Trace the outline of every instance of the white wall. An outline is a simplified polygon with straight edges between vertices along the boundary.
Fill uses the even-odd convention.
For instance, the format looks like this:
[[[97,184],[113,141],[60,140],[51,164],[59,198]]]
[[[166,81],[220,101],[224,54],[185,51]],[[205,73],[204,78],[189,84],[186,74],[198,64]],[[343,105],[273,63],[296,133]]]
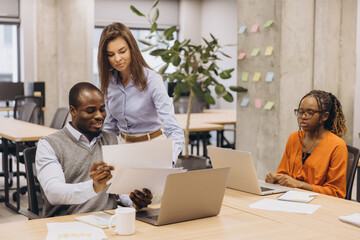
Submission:
[[[180,11],[179,15],[180,29],[179,35],[180,39],[190,38],[193,42],[199,44],[204,36],[207,39],[211,39],[209,32],[212,33],[218,39],[221,45],[229,44],[233,44],[233,46],[224,48],[225,53],[231,56],[231,58],[221,57],[224,59],[218,65],[223,69],[235,68],[232,74],[232,78],[221,82],[226,86],[237,85],[237,28],[238,30],[237,21],[237,0],[225,0],[221,1],[213,0],[180,0]],[[234,101],[230,104],[222,99],[216,99],[216,105],[210,107],[219,108],[235,109],[237,96],[236,93],[232,93],[234,97]]]

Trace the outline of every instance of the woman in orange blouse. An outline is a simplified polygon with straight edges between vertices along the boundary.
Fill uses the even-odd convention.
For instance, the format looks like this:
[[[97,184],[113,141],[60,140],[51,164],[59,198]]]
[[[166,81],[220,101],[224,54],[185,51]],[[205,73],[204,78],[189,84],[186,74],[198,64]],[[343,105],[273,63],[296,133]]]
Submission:
[[[284,154],[276,173],[269,173],[266,177],[265,181],[271,183],[277,183],[285,186],[304,189],[341,198],[345,198],[346,192],[346,183],[347,163],[348,153],[346,144],[341,138],[347,131],[341,105],[337,98],[330,93],[317,90],[313,90],[302,98],[299,104],[299,108],[294,110],[299,126],[299,131],[292,133],[288,140]]]

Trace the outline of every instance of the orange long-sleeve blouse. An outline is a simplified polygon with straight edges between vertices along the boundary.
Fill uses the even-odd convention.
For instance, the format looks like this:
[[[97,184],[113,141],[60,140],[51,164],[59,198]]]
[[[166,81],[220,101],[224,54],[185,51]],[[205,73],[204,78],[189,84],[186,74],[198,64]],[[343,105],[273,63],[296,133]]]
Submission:
[[[329,131],[325,135],[311,154],[306,160],[304,164],[302,162],[302,155],[303,147],[300,141],[299,133],[303,139],[305,132],[303,131],[292,133],[289,138],[286,147],[283,157],[277,170],[277,173],[282,174],[286,174],[298,180],[311,184],[314,192],[325,194],[341,198],[345,198],[346,192],[346,178],[348,153],[346,143],[339,137]]]

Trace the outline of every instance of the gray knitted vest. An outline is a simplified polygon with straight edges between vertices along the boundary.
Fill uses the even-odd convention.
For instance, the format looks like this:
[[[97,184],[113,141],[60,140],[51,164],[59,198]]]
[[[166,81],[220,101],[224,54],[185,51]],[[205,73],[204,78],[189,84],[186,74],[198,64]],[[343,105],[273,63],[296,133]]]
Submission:
[[[61,130],[48,136],[44,137],[49,143],[53,149],[62,167],[65,177],[66,183],[77,183],[84,182],[91,179],[90,176],[90,169],[95,161],[102,161],[102,145],[109,145],[118,144],[117,138],[115,134],[107,132],[102,132],[102,136],[91,149],[80,142],[72,135],[66,127]],[[42,190],[42,196],[44,201],[43,210],[43,217],[48,217],[81,213],[105,210],[113,209],[116,208],[116,203],[115,196],[107,193],[104,191],[98,192],[96,196],[81,204],[69,205],[51,205]]]

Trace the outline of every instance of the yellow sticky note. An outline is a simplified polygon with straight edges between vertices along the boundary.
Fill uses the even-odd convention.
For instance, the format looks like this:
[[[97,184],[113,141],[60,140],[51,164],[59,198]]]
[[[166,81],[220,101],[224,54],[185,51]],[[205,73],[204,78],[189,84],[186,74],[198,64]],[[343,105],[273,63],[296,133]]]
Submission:
[[[258,56],[259,52],[260,52],[260,49],[258,48],[254,48],[251,53],[251,56]]]
[[[270,56],[274,53],[273,52],[274,47],[272,46],[267,46],[265,52],[265,56]]]
[[[255,82],[258,82],[259,81],[261,77],[261,73],[259,72],[255,72],[253,76],[253,79],[251,79]]]
[[[274,102],[270,101],[267,101],[264,107],[265,110],[271,110],[274,105]]]
[[[247,72],[242,72],[242,75],[241,80],[247,82],[245,81],[249,81],[248,80],[249,73]]]
[[[267,20],[265,24],[264,23],[264,27],[270,27],[274,22],[274,20]]]

